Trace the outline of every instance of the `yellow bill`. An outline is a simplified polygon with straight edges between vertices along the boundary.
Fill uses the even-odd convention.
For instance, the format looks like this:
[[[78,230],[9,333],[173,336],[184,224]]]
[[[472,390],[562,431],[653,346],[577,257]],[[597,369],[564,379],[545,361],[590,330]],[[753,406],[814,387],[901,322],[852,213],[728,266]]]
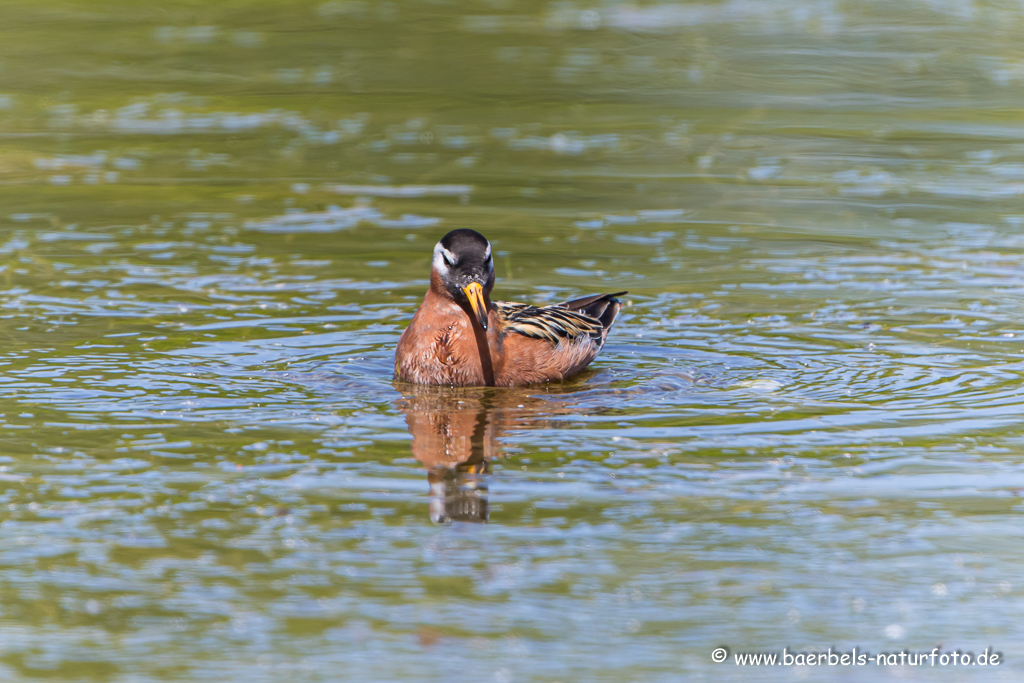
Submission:
[[[488,312],[485,300],[482,286],[478,283],[473,282],[462,289],[465,294],[475,315],[483,330],[487,330],[488,322]]]

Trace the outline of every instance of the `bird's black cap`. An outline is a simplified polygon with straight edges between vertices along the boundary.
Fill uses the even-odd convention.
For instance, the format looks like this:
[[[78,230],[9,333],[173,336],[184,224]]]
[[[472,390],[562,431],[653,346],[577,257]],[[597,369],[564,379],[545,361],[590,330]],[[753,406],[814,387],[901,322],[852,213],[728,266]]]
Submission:
[[[465,257],[482,262],[488,254],[489,248],[489,242],[483,235],[471,229],[457,229],[446,234],[440,241],[441,245],[450,252],[458,257],[460,261]]]

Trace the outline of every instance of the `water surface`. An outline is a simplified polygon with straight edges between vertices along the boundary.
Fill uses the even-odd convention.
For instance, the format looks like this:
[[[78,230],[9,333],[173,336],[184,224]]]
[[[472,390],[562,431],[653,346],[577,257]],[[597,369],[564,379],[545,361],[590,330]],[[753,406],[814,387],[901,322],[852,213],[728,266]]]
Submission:
[[[863,651],[998,649],[1006,664],[983,672],[988,680],[1019,680],[1024,588],[1021,493],[1024,489],[1024,203],[1023,8],[1004,3],[727,1],[722,3],[356,2],[85,3],[6,2],[0,36],[0,677],[7,681],[382,680],[604,681],[747,680],[976,680],[978,671],[959,668],[744,669],[712,663],[710,653],[859,647]],[[392,383],[392,348],[426,288],[432,245],[446,230],[478,228],[493,241],[500,297],[546,304],[602,290],[631,292],[603,354],[586,374],[563,385],[516,390],[420,390]]]

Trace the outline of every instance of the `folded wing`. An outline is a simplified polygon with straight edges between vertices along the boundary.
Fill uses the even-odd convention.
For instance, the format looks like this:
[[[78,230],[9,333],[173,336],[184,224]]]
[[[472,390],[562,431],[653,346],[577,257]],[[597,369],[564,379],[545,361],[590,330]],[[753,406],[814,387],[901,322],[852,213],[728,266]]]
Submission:
[[[588,338],[596,343],[598,350],[602,346],[609,330],[622,305],[616,297],[627,292],[619,292],[612,294],[601,294],[584,297],[553,305],[541,307],[511,302],[495,302],[495,306],[504,323],[503,329],[531,338],[542,339],[557,344],[564,340],[579,341]]]

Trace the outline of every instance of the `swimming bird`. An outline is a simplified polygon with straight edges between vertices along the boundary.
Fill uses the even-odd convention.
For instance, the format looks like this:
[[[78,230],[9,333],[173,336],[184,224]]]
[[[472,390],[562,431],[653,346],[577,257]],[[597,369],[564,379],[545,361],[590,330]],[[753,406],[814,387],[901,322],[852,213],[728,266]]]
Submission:
[[[462,386],[517,386],[565,379],[581,371],[597,356],[621,307],[618,297],[627,292],[592,295],[557,304],[540,307],[514,302],[491,301],[490,296],[495,280],[491,245],[483,235],[471,229],[457,229],[446,234],[434,247],[429,290],[399,341],[395,357],[395,375],[397,379],[419,384]]]

